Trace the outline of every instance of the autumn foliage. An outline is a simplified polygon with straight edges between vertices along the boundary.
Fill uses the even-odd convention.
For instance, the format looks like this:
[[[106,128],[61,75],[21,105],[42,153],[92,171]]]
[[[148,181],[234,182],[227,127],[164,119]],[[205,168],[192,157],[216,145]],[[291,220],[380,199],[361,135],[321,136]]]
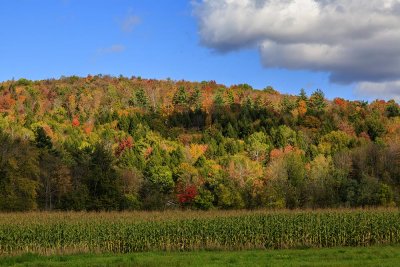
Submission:
[[[186,205],[192,203],[194,199],[197,195],[198,194],[197,189],[195,185],[189,185],[179,190],[178,195],[177,193],[178,202],[182,205]]]
[[[14,211],[31,210],[102,210],[167,209],[182,206],[194,209],[318,208],[335,207],[400,206],[400,106],[396,101],[354,101],[338,98],[327,100],[322,90],[315,90],[309,97],[303,89],[296,96],[280,94],[270,85],[259,91],[246,84],[228,86],[212,81],[197,82],[147,79],[139,77],[114,77],[106,75],[89,75],[83,78],[75,76],[36,81],[23,79],[0,82],[0,210]]]

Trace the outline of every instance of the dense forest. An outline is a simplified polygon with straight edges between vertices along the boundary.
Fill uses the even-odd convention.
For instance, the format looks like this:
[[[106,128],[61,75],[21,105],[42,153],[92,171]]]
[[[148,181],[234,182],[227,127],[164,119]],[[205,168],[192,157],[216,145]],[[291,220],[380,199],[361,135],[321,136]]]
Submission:
[[[281,94],[269,86],[262,90],[256,90],[246,84],[227,87],[213,81],[195,82],[118,77],[98,75],[81,78],[76,76],[37,81],[19,79],[0,83],[0,211],[50,210],[99,210],[206,209],[305,208],[391,206],[400,206],[400,106],[394,101],[349,101],[339,98],[328,102],[320,89],[308,96],[303,89],[295,96]]]

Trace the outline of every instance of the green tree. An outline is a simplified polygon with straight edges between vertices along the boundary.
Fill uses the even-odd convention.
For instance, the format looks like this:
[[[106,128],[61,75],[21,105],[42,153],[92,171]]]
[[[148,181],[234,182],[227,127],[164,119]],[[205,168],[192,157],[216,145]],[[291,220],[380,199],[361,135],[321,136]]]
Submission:
[[[140,88],[135,91],[135,101],[136,105],[142,108],[147,108],[149,104],[149,101],[147,96],[145,92],[142,88]]]
[[[119,187],[119,177],[114,165],[114,160],[110,150],[106,149],[103,144],[97,144],[95,147],[90,159],[89,164],[90,171],[85,181],[89,192],[89,197],[88,210],[116,210],[120,208],[122,197]]]
[[[328,134],[324,135],[320,140],[320,143],[318,147],[321,153],[328,154],[332,154],[332,155],[338,152],[351,148],[352,144],[354,140],[346,133],[342,131],[333,131]]]
[[[337,187],[338,185],[334,179],[333,172],[333,162],[330,157],[326,158],[326,157],[322,155],[318,155],[314,160],[310,162],[310,169],[307,174],[308,178],[307,185],[307,193],[309,205],[314,208],[318,207],[321,208],[326,207],[330,207],[338,202]]]
[[[188,103],[188,96],[187,92],[183,86],[180,86],[174,95],[173,98],[173,104],[175,105],[182,106],[186,106]]]
[[[65,203],[68,194],[70,194],[72,190],[72,179],[69,168],[63,163],[61,158],[57,155],[56,151],[47,150],[41,149],[39,158],[40,174],[40,181],[41,185],[38,191],[38,196],[40,207],[41,209],[50,210],[57,208],[62,208]]]
[[[37,127],[35,133],[35,143],[38,148],[52,149],[53,147],[53,145],[50,137],[48,136],[43,128],[44,127]]]
[[[285,147],[289,145],[293,146],[296,145],[296,140],[297,140],[296,136],[296,132],[289,127],[285,125],[282,125],[278,127],[278,129],[273,128],[271,131],[271,134],[274,140],[276,146],[281,148]]]
[[[200,109],[202,104],[201,105],[202,95],[200,89],[197,87],[196,87],[191,95],[189,99],[189,103],[192,108],[196,109]]]
[[[39,156],[37,150],[24,140],[12,140],[9,135],[5,134],[0,129],[0,210],[7,211],[22,211],[35,210],[37,207],[37,192],[39,188],[39,184],[38,180],[39,176]]]
[[[232,90],[231,89],[227,91],[227,104],[232,105],[235,103],[234,94]]]
[[[288,113],[294,109],[296,108],[296,102],[291,99],[287,96],[284,96],[281,102],[281,104],[283,112]]]
[[[307,94],[306,93],[304,89],[302,88],[300,91],[299,95],[298,96],[298,102],[302,100],[303,101],[307,102],[308,100]]]
[[[270,147],[266,134],[262,132],[257,132],[252,134],[247,138],[246,143],[246,149],[250,156],[252,160],[259,161],[264,160],[268,151]]]
[[[218,91],[215,95],[214,100],[214,104],[216,107],[220,107],[224,106],[225,102],[224,98],[223,97],[223,93],[222,91]]]
[[[391,117],[395,117],[400,116],[400,108],[398,104],[393,100],[390,100],[386,108],[386,113],[389,118]]]
[[[367,132],[371,139],[375,141],[377,138],[382,136],[386,131],[386,130],[381,118],[377,115],[370,115],[370,116],[366,118],[365,123],[367,128]]]
[[[264,88],[263,91],[269,94],[273,94],[274,95],[279,94],[279,92],[275,90],[272,86],[268,86]]]
[[[197,196],[195,197],[194,202],[195,207],[201,210],[208,210],[213,208],[213,203],[215,199],[214,195],[209,190],[202,188],[199,191]]]
[[[316,91],[312,93],[308,102],[310,111],[311,111],[315,114],[319,114],[323,113],[326,106],[325,96],[322,90],[318,89]]]
[[[164,193],[168,193],[172,191],[174,187],[175,184],[173,179],[172,172],[167,166],[154,166],[149,169],[149,174],[150,176],[148,178],[151,183],[160,189],[160,191]]]
[[[225,209],[234,209],[243,208],[245,204],[240,192],[233,187],[229,185],[223,184],[222,183],[217,187],[216,194],[217,200],[218,206],[219,206]]]

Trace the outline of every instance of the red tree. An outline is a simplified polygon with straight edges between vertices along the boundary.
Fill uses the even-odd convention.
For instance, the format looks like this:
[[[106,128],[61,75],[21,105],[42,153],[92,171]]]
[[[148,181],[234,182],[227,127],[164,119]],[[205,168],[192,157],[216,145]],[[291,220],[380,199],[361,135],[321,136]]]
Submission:
[[[178,191],[180,191],[177,195],[179,203],[183,206],[184,205],[186,205],[192,203],[192,202],[197,195],[198,193],[196,186],[192,185],[190,185]]]

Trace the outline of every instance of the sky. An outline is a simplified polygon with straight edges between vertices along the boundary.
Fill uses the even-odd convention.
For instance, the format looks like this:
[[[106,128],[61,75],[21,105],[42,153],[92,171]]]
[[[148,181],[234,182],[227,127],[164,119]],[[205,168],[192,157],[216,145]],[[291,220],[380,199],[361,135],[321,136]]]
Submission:
[[[43,79],[74,75],[82,76],[100,74],[135,76],[147,78],[199,81],[213,80],[228,85],[247,83],[258,90],[270,85],[282,93],[298,94],[302,87],[310,94],[317,89],[322,89],[328,98],[341,97],[351,99],[373,100],[377,98],[400,100],[400,0],[191,0],[39,0],[1,0],[0,5],[0,80],[25,78],[32,79]]]

